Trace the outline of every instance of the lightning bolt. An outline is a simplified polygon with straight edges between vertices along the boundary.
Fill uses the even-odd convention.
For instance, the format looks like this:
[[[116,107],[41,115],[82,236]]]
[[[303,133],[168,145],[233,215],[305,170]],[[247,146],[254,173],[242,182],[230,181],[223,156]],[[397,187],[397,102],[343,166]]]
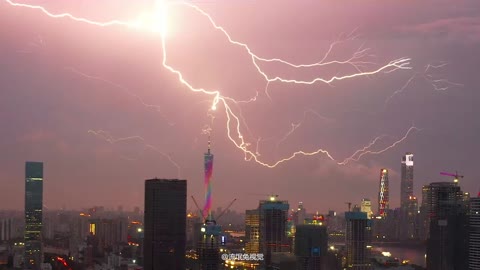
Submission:
[[[133,141],[137,141],[143,144],[144,148],[155,152],[160,154],[164,157],[176,168],[177,172],[177,177],[180,178],[180,174],[181,168],[178,163],[174,161],[172,157],[168,154],[162,151],[153,145],[147,143],[143,137],[139,136],[133,136],[120,138],[116,138],[106,131],[102,130],[88,130],[88,133],[96,136],[102,139],[111,144],[116,144],[122,142]],[[128,160],[137,160],[133,158],[122,157]]]
[[[291,123],[291,128],[277,143],[276,148],[278,149],[281,144],[288,139],[288,137],[292,135],[306,120],[306,118],[308,114],[312,114],[317,117],[323,120],[328,122],[332,122],[333,120],[321,115],[322,114],[320,114],[312,109],[308,109],[304,111],[302,120],[297,123]]]
[[[452,87],[462,87],[465,85],[458,83],[452,82],[447,79],[437,79],[438,75],[434,75],[428,72],[432,69],[436,69],[435,70],[443,68],[449,64],[445,62],[436,65],[432,64],[427,64],[423,72],[417,72],[412,75],[401,88],[393,92],[391,96],[388,97],[385,101],[385,106],[390,102],[392,98],[401,93],[404,92],[413,81],[419,78],[423,78],[425,81],[431,85],[434,91],[444,91],[448,90]]]
[[[168,119],[162,111],[161,107],[160,106],[147,103],[139,96],[131,91],[126,87],[119,84],[103,78],[98,76],[90,75],[72,67],[65,67],[65,69],[70,71],[75,74],[87,79],[92,80],[98,81],[119,89],[123,91],[127,94],[134,98],[141,104],[146,107],[154,110],[157,111],[168,124],[169,125],[174,127],[175,123],[169,121]]]
[[[411,59],[404,57],[389,62],[376,68],[365,69],[366,66],[376,64],[362,59],[368,55],[368,48],[360,47],[351,57],[344,60],[327,60],[335,46],[342,41],[337,41],[333,43],[323,57],[317,62],[306,64],[297,64],[278,58],[265,58],[254,53],[247,44],[234,40],[224,28],[218,25],[209,14],[193,4],[184,2],[173,2],[167,3],[161,2],[159,10],[152,16],[140,16],[137,20],[129,21],[112,20],[104,22],[95,21],[65,13],[56,14],[52,13],[42,6],[17,3],[10,0],[3,0],[10,5],[37,10],[50,17],[58,19],[66,18],[78,22],[101,27],[120,26],[161,33],[162,57],[162,63],[163,67],[177,77],[179,82],[193,92],[202,93],[212,98],[211,110],[215,111],[222,104],[227,119],[226,124],[227,136],[234,145],[245,154],[245,160],[253,160],[264,167],[273,168],[298,156],[311,156],[319,154],[323,154],[340,165],[344,165],[353,160],[357,160],[362,156],[368,154],[378,154],[388,150],[406,139],[410,132],[418,129],[414,127],[410,128],[402,139],[381,150],[375,151],[367,150],[380,139],[376,139],[365,147],[357,151],[351,156],[339,163],[327,150],[319,149],[313,152],[297,151],[286,158],[270,163],[260,161],[258,151],[254,152],[248,148],[252,145],[246,141],[241,130],[241,123],[245,121],[241,115],[235,113],[230,105],[242,103],[229,97],[223,96],[219,90],[211,90],[195,86],[185,78],[181,71],[168,64],[168,57],[166,40],[167,26],[166,21],[168,8],[172,5],[181,5],[193,9],[206,18],[216,30],[221,31],[230,43],[244,49],[250,57],[253,65],[266,82],[265,91],[268,97],[268,84],[275,82],[305,85],[312,85],[320,82],[331,86],[332,82],[381,74],[388,74],[398,70],[411,70],[410,63]],[[300,80],[267,74],[262,68],[260,63],[266,64],[271,63],[278,63],[294,69],[320,67],[334,65],[349,65],[355,68],[356,72],[328,77],[318,77],[307,80]],[[115,139],[103,131],[96,132],[92,130],[88,133],[99,135],[111,143],[128,140],[138,140],[144,143],[146,147],[153,149],[166,157],[179,169],[178,165],[167,155],[145,141],[142,137],[137,136]],[[347,40],[355,39],[352,35],[348,35]],[[255,101],[256,97],[246,101],[251,102]]]

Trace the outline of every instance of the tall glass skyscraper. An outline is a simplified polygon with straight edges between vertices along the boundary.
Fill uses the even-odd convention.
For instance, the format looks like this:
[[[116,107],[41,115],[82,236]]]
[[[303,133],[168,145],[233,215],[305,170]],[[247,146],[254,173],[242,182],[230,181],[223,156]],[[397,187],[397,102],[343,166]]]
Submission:
[[[144,228],[144,270],[185,270],[186,227],[186,210],[187,180],[150,179],[145,181],[145,205]]]
[[[401,168],[401,190],[400,203],[401,209],[400,216],[401,214],[400,231],[400,240],[411,240],[418,238],[416,219],[417,221],[418,209],[418,204],[415,209],[415,203],[416,199],[413,193],[414,183],[414,171],[413,154],[408,152],[402,157]]]
[[[271,268],[272,258],[272,253],[279,252],[290,252],[290,247],[287,235],[287,225],[289,206],[288,202],[277,200],[277,195],[271,196],[269,200],[261,200],[259,204],[260,230],[259,229],[260,243],[260,253],[263,253],[265,258],[264,262],[267,269]]]
[[[408,152],[402,157],[401,168],[401,195],[400,200],[401,208],[407,208],[409,203],[410,197],[413,196],[413,176],[414,170],[413,163],[413,154]]]
[[[39,269],[42,262],[42,241],[41,236],[43,219],[43,215],[42,211],[43,207],[43,162],[26,162],[25,175],[25,233],[24,237],[25,241],[25,269]]]

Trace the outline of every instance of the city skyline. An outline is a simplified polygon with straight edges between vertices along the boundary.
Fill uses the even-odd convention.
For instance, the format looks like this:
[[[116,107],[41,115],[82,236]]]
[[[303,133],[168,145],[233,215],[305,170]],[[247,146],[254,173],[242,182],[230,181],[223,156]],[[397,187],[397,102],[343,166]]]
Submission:
[[[420,197],[422,186],[432,182],[453,180],[438,174],[442,171],[458,171],[466,177],[461,180],[462,190],[477,194],[480,175],[475,169],[476,142],[480,129],[475,117],[479,112],[474,105],[479,98],[478,79],[474,74],[479,41],[474,23],[480,20],[480,4],[461,0],[465,9],[452,11],[448,4],[441,3],[432,8],[429,1],[407,5],[392,3],[379,6],[376,0],[365,4],[339,5],[329,1],[307,8],[301,5],[278,4],[278,13],[270,10],[268,1],[254,7],[240,3],[207,8],[215,18],[239,40],[246,41],[263,55],[279,56],[300,62],[321,58],[332,41],[342,32],[349,33],[358,27],[359,39],[333,53],[342,60],[364,42],[378,58],[374,61],[380,63],[405,56],[412,57],[413,70],[336,83],[334,88],[324,85],[293,87],[272,83],[269,87],[270,100],[264,93],[264,84],[244,57],[244,53],[233,48],[199,16],[190,10],[178,10],[178,16],[191,16],[183,21],[177,20],[169,43],[180,51],[173,54],[171,62],[185,69],[188,77],[200,85],[220,87],[239,100],[247,100],[259,92],[257,103],[240,105],[254,135],[247,140],[254,145],[259,137],[266,140],[259,143],[260,156],[269,162],[285,156],[298,149],[309,150],[325,147],[338,159],[347,157],[379,135],[387,134],[379,149],[401,138],[413,123],[422,131],[413,131],[404,142],[379,155],[365,155],[358,161],[343,165],[335,164],[323,155],[296,158],[271,169],[244,160],[245,156],[227,140],[224,127],[225,118],[220,109],[212,113],[216,118],[211,126],[212,144],[216,157],[213,191],[215,207],[225,207],[232,197],[240,199],[231,208],[239,211],[255,208],[255,201],[274,193],[294,204],[301,201],[310,212],[344,211],[346,198],[359,204],[363,198],[369,198],[374,206],[378,197],[378,173],[382,167],[389,170],[390,209],[398,208],[400,199],[400,157],[407,151],[415,154],[414,196]],[[41,160],[48,169],[44,177],[44,205],[46,209],[78,209],[99,205],[115,208],[120,204],[129,209],[143,205],[142,180],[156,177],[189,179],[187,195],[204,198],[202,157],[208,137],[201,131],[213,122],[207,114],[210,104],[206,97],[190,93],[153,60],[161,57],[160,47],[152,35],[114,28],[104,29],[64,20],[51,20],[36,11],[14,8],[1,1],[0,22],[3,44],[0,56],[8,64],[0,66],[0,106],[5,110],[0,119],[3,133],[0,146],[4,153],[0,158],[0,204],[11,209],[23,210],[23,165],[26,160]],[[427,64],[449,63],[432,73],[464,86],[436,92],[425,80],[418,79],[387,102],[389,97],[403,86],[415,72],[422,71]],[[104,18],[109,3],[100,6],[97,12],[67,4],[46,3],[56,13],[65,10],[87,17]],[[120,5],[107,16],[130,17],[124,5]],[[232,12],[236,7],[241,15],[249,12],[258,16],[246,21]],[[401,14],[410,14],[412,6],[417,10],[419,17],[404,19]],[[160,105],[160,110],[142,105],[139,99]],[[370,17],[359,25],[351,16]],[[289,74],[289,70],[271,66],[272,71]],[[92,77],[101,77],[123,87],[118,87]],[[199,31],[190,36],[186,34],[194,25]],[[27,19],[21,23],[16,16],[24,13]],[[131,136],[141,136],[146,142],[134,138],[116,141]],[[188,199],[188,209],[196,209]],[[393,9],[396,15],[385,18]],[[451,35],[441,34],[446,27]],[[327,23],[335,17],[337,24]],[[432,31],[425,39],[424,31]],[[165,155],[151,150],[155,147]],[[306,78],[314,73],[307,70]]]

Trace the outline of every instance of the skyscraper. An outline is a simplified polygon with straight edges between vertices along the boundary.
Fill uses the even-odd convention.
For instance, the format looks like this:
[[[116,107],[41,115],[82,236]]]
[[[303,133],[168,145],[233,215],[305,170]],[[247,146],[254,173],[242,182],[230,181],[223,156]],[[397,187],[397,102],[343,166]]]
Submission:
[[[361,206],[361,212],[367,213],[368,220],[369,219],[371,219],[373,214],[371,203],[371,200],[366,198],[364,199],[362,199]]]
[[[186,229],[186,206],[187,180],[150,179],[145,181],[145,195],[144,238],[144,270],[185,270]]]
[[[385,217],[388,211],[389,207],[389,187],[388,170],[384,168],[380,170],[380,182],[379,186],[378,207],[378,212],[377,214],[382,217]]]
[[[42,240],[41,236],[43,221],[43,162],[26,162],[25,175],[25,233],[24,237],[25,241],[25,269],[40,269],[40,266],[43,261],[42,248]]]
[[[412,195],[409,199],[407,207],[406,215],[406,222],[407,220],[405,235],[406,233],[406,239],[411,240],[419,239],[418,238],[419,234],[419,230],[420,224],[418,224],[418,201],[416,197]]]
[[[463,194],[459,186],[452,182],[439,182],[435,183],[431,183],[428,197],[429,199],[428,205],[430,218],[430,233],[427,242],[427,269],[443,270],[462,269],[466,269],[468,260],[467,254],[468,250],[467,236],[468,230],[466,207],[463,204]]]
[[[326,227],[321,222],[317,223],[313,223],[304,225],[299,225],[296,227],[295,240],[295,254],[297,258],[297,270],[326,270],[326,261],[328,246],[328,237]]]
[[[260,225],[260,218],[258,208],[253,210],[246,210],[245,221],[245,239],[246,237],[245,244],[245,253],[259,253],[260,249],[259,245],[260,241],[259,229]]]
[[[469,270],[480,270],[480,193],[479,196],[475,198],[471,198],[470,201],[469,226],[470,230],[469,235],[469,260],[468,258],[469,264]]]
[[[400,240],[409,240],[416,239],[416,235],[412,234],[412,232],[417,230],[416,225],[417,218],[418,214],[418,209],[414,210],[411,199],[414,198],[413,192],[414,184],[413,180],[414,176],[413,165],[413,154],[408,152],[402,157],[401,172],[401,190],[400,205],[401,213],[400,211],[401,221],[399,230],[400,234]]]
[[[402,157],[401,168],[401,187],[400,202],[401,208],[407,208],[409,202],[409,198],[413,195],[413,180],[414,174],[413,176],[414,171],[413,162],[413,154],[408,152]]]
[[[422,201],[419,210],[420,210],[419,227],[419,239],[423,241],[425,241],[428,239],[429,233],[430,216],[429,213],[430,212],[429,207],[429,197],[431,194],[429,185],[424,185],[422,188]]]
[[[371,270],[372,268],[370,257],[370,250],[368,246],[371,242],[371,220],[368,219],[366,213],[358,211],[351,212],[346,212],[345,216],[347,224],[346,231],[346,246],[347,256],[346,265],[347,269],[358,270]]]
[[[260,225],[260,253],[263,253],[265,258],[264,264],[265,262],[266,269],[270,269],[272,261],[271,260],[273,252],[289,252],[290,248],[287,233],[287,224],[289,205],[287,201],[281,201],[277,199],[277,196],[271,196],[269,200],[263,200],[259,202]]]

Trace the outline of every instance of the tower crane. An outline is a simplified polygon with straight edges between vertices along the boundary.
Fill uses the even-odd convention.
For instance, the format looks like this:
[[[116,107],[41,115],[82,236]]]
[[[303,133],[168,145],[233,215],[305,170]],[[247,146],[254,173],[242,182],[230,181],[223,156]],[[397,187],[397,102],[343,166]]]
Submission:
[[[233,204],[237,199],[235,197],[235,199],[231,201],[227,207],[217,216],[217,222],[226,212]]]
[[[454,178],[454,183],[458,184],[457,183],[459,182],[459,178],[464,178],[464,176],[463,175],[459,175],[457,170],[455,173],[456,174],[445,172],[440,172],[440,175],[447,176],[455,177]]]

